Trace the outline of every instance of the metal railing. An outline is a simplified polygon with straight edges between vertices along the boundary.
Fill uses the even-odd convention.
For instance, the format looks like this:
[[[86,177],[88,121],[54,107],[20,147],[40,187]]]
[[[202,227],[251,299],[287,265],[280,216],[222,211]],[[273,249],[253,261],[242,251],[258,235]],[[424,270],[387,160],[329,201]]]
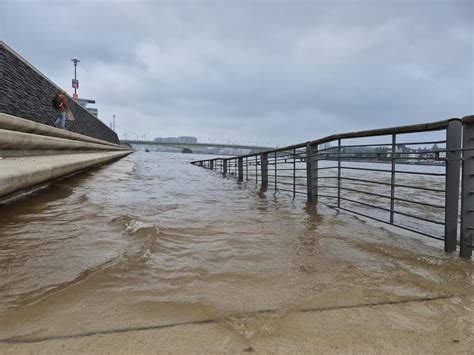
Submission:
[[[470,257],[472,253],[474,226],[474,115],[461,119],[452,119],[431,123],[339,134],[312,141],[253,154],[227,158],[219,158],[196,161],[191,163],[218,171],[226,176],[235,177],[240,181],[253,182],[262,189],[288,194],[294,198],[302,196],[312,203],[320,203],[401,228],[434,239],[443,241],[446,252],[456,251],[459,242],[461,256]],[[461,213],[458,212],[461,198]],[[460,239],[458,240],[459,223],[460,227]]]

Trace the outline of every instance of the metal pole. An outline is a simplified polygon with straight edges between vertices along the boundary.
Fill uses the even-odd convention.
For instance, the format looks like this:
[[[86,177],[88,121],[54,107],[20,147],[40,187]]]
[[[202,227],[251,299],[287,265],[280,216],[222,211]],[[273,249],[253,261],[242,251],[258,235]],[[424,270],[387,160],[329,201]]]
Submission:
[[[268,186],[268,153],[261,153],[260,157],[261,161],[261,186],[266,189]]]
[[[457,120],[450,120],[446,132],[446,157],[445,210],[445,251],[448,252],[456,251],[457,245],[457,233],[458,219],[460,168],[461,151],[462,121],[455,119]]]
[[[259,157],[255,156],[255,165],[256,179],[256,183],[258,183],[258,158]]]
[[[338,167],[337,186],[337,207],[339,208],[341,205],[341,156],[340,158],[341,152],[341,139],[338,139]]]
[[[248,161],[248,157],[244,158],[246,159],[246,181],[250,180],[248,178],[248,166],[249,168]]]
[[[223,165],[223,175],[226,176],[227,174],[227,159],[222,159]]]
[[[77,81],[77,65],[79,61],[80,63],[80,60],[76,59],[71,59],[72,63],[73,61],[74,67],[74,79],[76,83]],[[74,94],[77,95],[77,87],[74,87]]]
[[[74,79],[77,80],[77,61],[74,61]],[[77,89],[75,86],[74,91],[74,93],[77,94]]]
[[[474,116],[467,116],[462,119],[463,127],[463,159],[462,172],[461,217],[461,229],[460,252],[460,256],[465,257],[472,257],[472,247],[474,243],[474,159],[474,146]]]
[[[243,181],[243,158],[239,157],[238,160],[238,181]]]
[[[307,178],[307,202],[317,203],[318,197],[317,198],[318,192],[317,186],[318,182],[318,163],[317,156],[318,146],[317,144],[313,145],[314,144],[307,143],[306,148],[306,156]]]
[[[396,161],[395,157],[396,149],[396,134],[392,134],[392,138],[391,159],[391,183],[390,188],[391,186],[390,209],[390,224],[394,224],[394,219],[395,187],[395,177]]]
[[[210,169],[213,170],[214,170],[214,160],[211,160],[210,163]]]
[[[293,148],[293,200],[296,196],[296,150],[297,149]]]
[[[274,167],[274,187],[276,193],[277,190],[277,152],[275,152],[274,155],[275,164]]]

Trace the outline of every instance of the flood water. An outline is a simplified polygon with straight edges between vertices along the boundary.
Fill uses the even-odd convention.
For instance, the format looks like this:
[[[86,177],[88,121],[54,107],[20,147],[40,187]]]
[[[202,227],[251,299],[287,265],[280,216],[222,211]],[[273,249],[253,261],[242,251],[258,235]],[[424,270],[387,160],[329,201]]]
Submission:
[[[93,332],[215,319],[233,334],[248,339],[285,332],[282,323],[289,313],[313,307],[335,307],[365,303],[384,303],[415,298],[473,295],[474,263],[443,253],[443,243],[412,234],[321,205],[317,207],[306,205],[303,198],[294,200],[285,194],[263,193],[252,182],[242,183],[188,163],[205,156],[152,152],[137,152],[117,162],[56,183],[51,187],[26,198],[0,207],[0,339],[36,339]],[[452,328],[466,338],[472,337],[474,306],[472,302],[452,302],[449,312],[439,312],[428,305],[420,305],[419,324],[404,324],[417,329],[428,319],[446,317],[445,313],[461,315]]]

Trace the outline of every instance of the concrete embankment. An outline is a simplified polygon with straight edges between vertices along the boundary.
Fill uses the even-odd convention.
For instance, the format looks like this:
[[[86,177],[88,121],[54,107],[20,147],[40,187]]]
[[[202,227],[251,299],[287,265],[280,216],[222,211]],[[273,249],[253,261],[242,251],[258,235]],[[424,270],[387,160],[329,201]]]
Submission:
[[[47,184],[56,179],[83,171],[89,168],[103,164],[123,157],[133,152],[126,147],[75,133],[33,122],[0,112],[0,202],[12,200]]]

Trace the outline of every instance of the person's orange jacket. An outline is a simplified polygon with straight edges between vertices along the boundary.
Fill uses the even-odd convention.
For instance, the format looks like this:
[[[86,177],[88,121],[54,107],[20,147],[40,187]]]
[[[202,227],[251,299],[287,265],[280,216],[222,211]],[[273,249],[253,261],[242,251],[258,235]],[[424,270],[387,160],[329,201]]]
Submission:
[[[59,97],[61,101],[62,105],[58,110],[60,112],[65,112],[69,111],[68,103],[67,101],[67,97],[65,95],[61,94],[60,93]]]

